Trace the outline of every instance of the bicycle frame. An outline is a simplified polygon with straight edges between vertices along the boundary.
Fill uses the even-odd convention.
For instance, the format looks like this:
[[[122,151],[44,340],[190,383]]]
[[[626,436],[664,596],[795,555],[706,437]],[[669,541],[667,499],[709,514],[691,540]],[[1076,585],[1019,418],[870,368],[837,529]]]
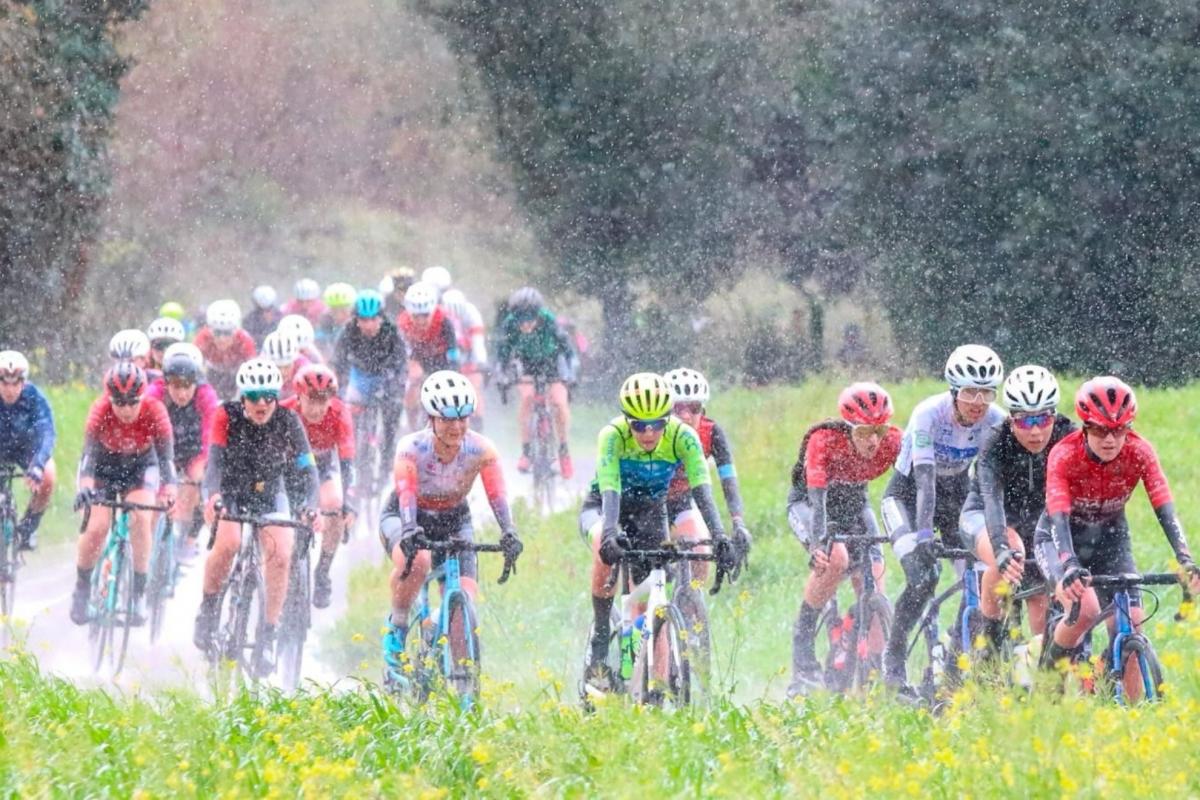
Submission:
[[[858,544],[868,548],[859,567],[861,583],[855,590],[857,611],[854,622],[854,639],[857,650],[856,670],[866,654],[865,649],[870,633],[869,627],[870,623],[869,614],[862,613],[869,598],[879,593],[869,549],[872,545],[890,544],[890,538],[886,536],[856,535],[835,534],[829,538],[830,544],[840,543],[848,546]],[[847,577],[854,578],[848,572]]]
[[[0,469],[0,525],[4,526],[0,533],[0,600],[0,613],[11,616],[13,609],[9,606],[12,599],[11,586],[15,581],[16,571],[23,562],[23,556],[16,541],[17,510],[12,485],[15,478],[21,473],[14,465],[2,465]]]

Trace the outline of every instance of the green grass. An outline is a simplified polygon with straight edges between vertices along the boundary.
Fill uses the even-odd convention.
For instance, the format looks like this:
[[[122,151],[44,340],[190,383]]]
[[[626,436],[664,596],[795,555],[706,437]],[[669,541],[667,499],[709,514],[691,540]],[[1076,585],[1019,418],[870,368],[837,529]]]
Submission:
[[[28,660],[0,664],[0,795],[289,796],[679,796],[1033,796],[1102,797],[1132,794],[1186,798],[1200,794],[1200,776],[1191,769],[1200,751],[1200,730],[1193,723],[1200,705],[1200,624],[1171,620],[1179,591],[1164,592],[1164,611],[1147,626],[1167,668],[1168,699],[1157,706],[1123,711],[1100,699],[1040,691],[1028,699],[967,688],[942,718],[898,706],[882,696],[850,700],[823,696],[797,704],[782,702],[792,623],[807,570],[807,558],[786,527],[784,504],[790,468],[803,430],[832,408],[839,385],[815,381],[799,388],[721,392],[712,411],[732,437],[755,542],[750,571],[710,603],[719,678],[729,692],[706,709],[674,714],[641,711],[613,699],[588,716],[576,710],[576,679],[590,610],[587,583],[589,557],[576,532],[574,511],[539,520],[521,512],[518,518],[528,546],[518,574],[504,587],[495,584],[500,564],[483,558],[481,612],[485,703],[482,712],[465,716],[440,704],[421,710],[391,704],[368,685],[344,680],[330,693],[241,695],[211,703],[184,691],[114,697],[42,676]],[[1196,530],[1200,517],[1195,502],[1198,387],[1143,393],[1139,430],[1157,445],[1187,529]],[[387,606],[386,565],[380,563],[354,572],[348,612],[324,643],[321,655],[339,669],[372,680],[379,674],[379,627]],[[1129,506],[1138,563],[1144,570],[1166,568],[1170,553],[1140,489]],[[900,422],[937,384],[920,381],[893,388]],[[577,417],[577,455],[607,412],[591,408]],[[889,555],[888,585],[894,593],[901,574]]]

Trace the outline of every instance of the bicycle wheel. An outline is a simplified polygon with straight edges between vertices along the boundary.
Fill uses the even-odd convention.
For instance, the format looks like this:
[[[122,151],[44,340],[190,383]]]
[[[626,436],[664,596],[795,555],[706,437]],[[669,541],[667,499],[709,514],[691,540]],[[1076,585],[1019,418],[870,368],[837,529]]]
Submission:
[[[228,594],[227,622],[221,655],[235,664],[238,669],[249,676],[254,677],[254,660],[258,629],[258,621],[263,608],[263,590],[261,577],[254,566],[242,563],[235,573],[236,580],[231,579]],[[250,637],[252,622],[255,626],[255,640]]]
[[[0,617],[2,621],[0,628],[0,646],[8,646],[7,637],[12,615],[15,609],[15,589],[20,556],[19,547],[15,530],[15,519],[9,510],[5,510],[0,517]]]
[[[555,478],[554,461],[556,454],[553,430],[548,414],[543,410],[538,409],[535,413],[533,445],[533,483],[535,503],[543,514],[552,513],[555,493]]]
[[[117,549],[109,547],[103,552],[102,556],[93,569],[89,600],[89,646],[93,671],[99,674],[112,647],[116,617],[117,585],[116,573],[120,568]]]
[[[940,626],[934,614],[926,612],[919,623],[908,648],[908,675],[917,677],[912,683],[922,701],[928,704],[933,704],[943,688],[948,661],[955,656],[950,654],[941,636]]]
[[[871,653],[872,638],[878,635],[881,646],[886,642],[890,634],[892,622],[892,610],[889,602],[885,596],[878,592],[865,599],[865,624],[862,629],[866,634],[857,636],[853,652],[854,663],[852,689],[856,691],[862,691],[866,689],[882,675],[882,651]],[[880,634],[874,634],[875,629]]]
[[[149,617],[150,639],[152,644],[157,641],[161,633],[167,599],[174,570],[174,545],[171,535],[171,525],[165,514],[161,514],[154,534],[146,601]]]
[[[711,673],[711,635],[707,610],[701,591],[688,584],[677,582],[673,600],[681,614],[683,622],[681,630],[685,643],[689,646],[692,684],[693,695],[710,688],[709,680]]]
[[[128,541],[121,543],[119,554],[120,567],[118,571],[117,590],[116,596],[119,612],[114,633],[113,669],[111,674],[115,676],[123,669],[133,625],[134,602],[133,583],[133,564]]]
[[[632,655],[628,658],[628,663],[624,665],[621,651],[620,634],[623,623],[620,612],[617,610],[618,602],[614,602],[610,610],[608,645],[603,663],[607,666],[608,671],[616,685],[609,687],[609,691],[616,693],[624,692],[632,679],[634,661]],[[591,645],[595,632],[595,624],[594,619],[589,625],[586,638],[579,683],[580,699],[584,709],[588,711],[594,710],[591,697],[592,692],[599,690],[589,688],[587,680],[588,670],[592,662],[592,650]],[[640,634],[633,632],[635,646]]]
[[[692,671],[684,618],[676,606],[671,604],[664,607],[661,613],[655,615],[651,637],[639,650],[635,660],[632,696],[636,703],[660,706],[667,705],[679,708],[687,707],[692,702]],[[655,647],[659,656],[665,656],[666,664],[656,663],[652,672],[649,663],[649,650]]]
[[[448,606],[447,616],[449,632],[446,643],[439,643],[442,649],[441,668],[443,677],[450,688],[457,694],[464,709],[470,707],[478,696],[480,685],[480,651],[476,616],[470,598],[465,593],[459,592],[451,595],[447,602]]]
[[[1132,703],[1153,702],[1161,699],[1160,687],[1163,683],[1163,674],[1161,665],[1151,644],[1145,636],[1135,633],[1127,637],[1122,645],[1121,664],[1108,673],[1110,688],[1117,702],[1128,705]],[[1127,672],[1135,667],[1140,671],[1142,678],[1139,697],[1130,698],[1125,690],[1123,679]],[[1111,651],[1109,660],[1111,664]]]
[[[302,673],[303,650],[310,624],[311,590],[310,557],[306,547],[304,554],[293,558],[287,594],[285,601],[278,639],[277,650],[281,672],[281,683],[286,690],[292,691],[299,685]]]

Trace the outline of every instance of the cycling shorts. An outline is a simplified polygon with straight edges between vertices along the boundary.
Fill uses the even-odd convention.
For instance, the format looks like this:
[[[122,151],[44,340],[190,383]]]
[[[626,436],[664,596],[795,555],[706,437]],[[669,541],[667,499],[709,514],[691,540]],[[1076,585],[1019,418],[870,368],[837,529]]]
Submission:
[[[1043,571],[1039,565],[1034,546],[1034,529],[1030,527],[1028,537],[1021,533],[1021,528],[1016,528],[1024,546],[1025,557],[1022,587],[1037,584],[1048,584]],[[976,553],[976,538],[978,534],[987,535],[983,510],[976,511],[963,511],[960,517],[960,527],[959,532],[961,547]]]
[[[262,516],[280,519],[291,519],[291,508],[281,476],[274,485],[261,492],[252,491],[242,492],[222,492],[222,504],[234,514]]]
[[[806,502],[800,501],[789,504],[788,509],[789,525],[799,541],[809,550],[812,545],[812,507]],[[879,535],[878,529],[870,530],[861,515],[849,515],[845,519],[828,517],[827,522],[827,532],[831,535],[839,534],[856,536]],[[866,544],[860,543],[847,543],[847,551],[849,558],[849,569],[860,568],[868,557],[872,563],[883,563],[882,547],[878,544]]]
[[[122,494],[141,489],[154,493],[160,488],[160,473],[157,459],[152,450],[145,454],[133,456],[127,455],[104,454],[97,458],[93,473],[96,489],[112,495]]]
[[[19,467],[23,470],[30,465],[36,452],[36,445],[32,442],[27,443],[11,443],[10,446],[0,450],[0,464],[6,465],[10,464]]]
[[[657,549],[670,538],[666,505],[665,501],[633,501],[622,497],[618,522],[622,535],[628,538],[631,549]],[[594,530],[597,537],[602,520],[600,491],[591,491],[585,498],[579,516],[580,534],[589,542]],[[650,565],[642,561],[635,561],[630,566],[631,577],[634,584],[639,584],[649,576]]]
[[[424,532],[425,537],[433,541],[443,541],[456,540],[470,543],[474,541],[473,527],[469,505],[465,501],[450,509],[441,511],[417,509],[417,524]],[[392,491],[380,520],[380,542],[389,558],[403,537],[403,525],[399,512],[397,495]],[[477,553],[472,552],[459,554],[460,577],[475,579],[477,575]],[[435,570],[445,562],[446,553],[432,552],[432,566]]]
[[[318,475],[318,479],[320,483],[335,479],[341,479],[341,464],[335,449],[321,451],[314,454],[316,467]]]
[[[1138,572],[1132,552],[1131,538],[1127,521],[1123,513],[1109,520],[1089,523],[1071,519],[1072,539],[1076,554],[1082,567],[1094,575],[1118,575]],[[1051,537],[1049,515],[1043,515],[1036,532],[1037,547],[1036,554],[1042,572],[1047,575],[1055,574],[1047,560],[1059,558]],[[1095,589],[1102,609],[1111,602],[1114,589]],[[1141,606],[1141,591],[1133,588],[1130,592],[1131,605]]]

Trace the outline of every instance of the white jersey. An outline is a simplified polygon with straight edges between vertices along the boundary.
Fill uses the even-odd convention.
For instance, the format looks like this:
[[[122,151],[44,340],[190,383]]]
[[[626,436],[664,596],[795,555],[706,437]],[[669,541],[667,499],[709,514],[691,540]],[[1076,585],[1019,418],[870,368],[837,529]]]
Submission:
[[[454,314],[449,308],[443,307],[453,322],[460,349],[470,364],[477,366],[484,366],[487,362],[486,338],[483,317],[477,306],[465,299],[461,306],[461,315]]]
[[[896,471],[909,476],[914,465],[934,464],[937,476],[953,476],[966,472],[989,428],[1002,422],[1007,415],[999,406],[992,404],[982,418],[973,426],[965,427],[957,421],[952,394],[948,391],[928,398],[917,405],[911,416],[903,436],[900,453],[895,464]]]

